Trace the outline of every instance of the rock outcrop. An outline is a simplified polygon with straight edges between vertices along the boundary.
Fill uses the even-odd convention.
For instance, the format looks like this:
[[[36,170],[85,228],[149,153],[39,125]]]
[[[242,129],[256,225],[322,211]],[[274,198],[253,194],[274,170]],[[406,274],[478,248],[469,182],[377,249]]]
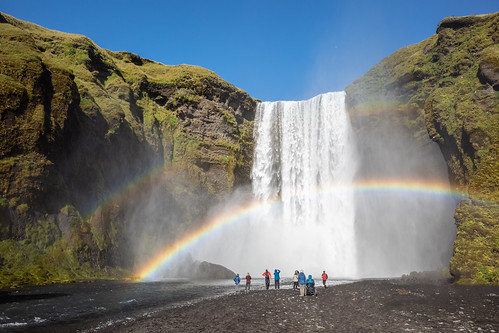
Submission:
[[[212,263],[205,261],[201,262],[193,259],[190,253],[177,256],[171,261],[165,269],[156,273],[159,276],[166,278],[184,278],[198,280],[223,279],[227,279],[231,280],[235,277],[236,273],[221,265]]]
[[[122,268],[132,268],[138,244],[148,244],[141,254],[165,244],[176,233],[194,226],[208,209],[230,193],[235,185],[248,183],[252,158],[252,130],[256,101],[245,92],[224,81],[211,71],[195,66],[167,66],[127,52],[112,52],[100,48],[86,37],[49,30],[0,13],[0,269],[1,285],[16,284],[117,275]]]
[[[460,202],[455,212],[455,219],[458,227],[450,269],[454,277],[462,283],[499,283],[499,250],[497,241],[499,237],[499,103],[498,93],[499,53],[499,13],[495,14],[444,19],[437,28],[437,33],[423,42],[406,47],[385,58],[362,77],[353,82],[347,89],[349,111],[358,130],[381,119],[389,119],[400,124],[411,130],[415,138],[423,143],[428,136],[438,144],[447,163],[451,183],[454,189],[465,194],[468,198]]]

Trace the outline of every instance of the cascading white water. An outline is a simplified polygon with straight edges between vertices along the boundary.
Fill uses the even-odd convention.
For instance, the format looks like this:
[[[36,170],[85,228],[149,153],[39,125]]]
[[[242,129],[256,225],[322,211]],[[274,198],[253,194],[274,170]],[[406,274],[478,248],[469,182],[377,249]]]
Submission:
[[[345,108],[345,92],[325,93],[305,101],[266,102],[258,104],[255,122],[255,147],[252,174],[252,199],[245,193],[241,196],[235,194],[221,211],[237,211],[249,201],[257,199],[263,204],[243,219],[238,215],[237,223],[227,223],[222,232],[211,234],[193,250],[193,258],[221,264],[242,274],[249,272],[257,277],[266,269],[280,269],[282,276],[291,276],[298,268],[317,277],[324,270],[333,278],[355,278],[399,276],[412,271],[433,270],[448,264],[452,251],[452,242],[455,232],[452,216],[457,203],[448,196],[435,197],[431,191],[385,191],[383,180],[398,180],[401,187],[406,180],[441,183],[449,182],[446,165],[437,145],[427,137],[417,139],[409,129],[387,117],[379,117],[375,123],[369,123],[354,135]],[[355,182],[364,179],[381,182],[380,188],[375,191],[365,191]]]
[[[272,258],[275,264],[291,272],[300,267],[304,266],[316,273],[328,270],[330,275],[341,277],[355,277],[357,272],[354,230],[354,200],[351,188],[341,186],[352,182],[356,167],[354,155],[354,144],[350,122],[345,110],[345,92],[334,92],[320,95],[308,100],[295,102],[285,101],[259,103],[257,110],[255,124],[255,149],[252,176],[253,193],[257,199],[270,201],[280,199],[283,204],[259,217],[258,223],[266,222],[265,234],[258,237],[268,239],[269,244],[277,245],[278,249],[272,252]]]

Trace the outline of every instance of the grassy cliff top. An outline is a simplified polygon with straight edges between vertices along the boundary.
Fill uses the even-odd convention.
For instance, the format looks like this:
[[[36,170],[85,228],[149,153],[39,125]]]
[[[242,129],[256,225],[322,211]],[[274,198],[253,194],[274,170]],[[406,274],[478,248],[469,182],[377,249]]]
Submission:
[[[166,65],[126,52],[114,52],[100,48],[86,36],[76,34],[66,33],[48,29],[29,22],[22,21],[0,12],[0,23],[8,23],[1,26],[0,51],[2,58],[6,56],[11,57],[15,56],[24,59],[41,57],[43,61],[74,72],[80,77],[88,76],[87,70],[92,69],[96,70],[99,68],[88,68],[88,51],[91,50],[101,57],[102,65],[108,67],[110,72],[119,72],[126,78],[146,76],[150,82],[165,84],[201,85],[203,81],[236,91],[242,91],[219,77],[216,73],[202,67],[190,65]]]
[[[350,108],[359,112],[365,107],[370,109],[373,105],[402,104],[424,107],[427,97],[435,90],[443,86],[449,86],[453,83],[464,79],[463,83],[468,84],[478,81],[477,74],[479,62],[485,61],[494,64],[498,69],[499,63],[499,36],[497,29],[499,13],[461,17],[444,18],[437,28],[437,33],[429,38],[419,43],[405,47],[388,56],[378,63],[363,76],[355,80],[351,85],[346,88]],[[474,75],[464,77],[460,76],[470,72]]]

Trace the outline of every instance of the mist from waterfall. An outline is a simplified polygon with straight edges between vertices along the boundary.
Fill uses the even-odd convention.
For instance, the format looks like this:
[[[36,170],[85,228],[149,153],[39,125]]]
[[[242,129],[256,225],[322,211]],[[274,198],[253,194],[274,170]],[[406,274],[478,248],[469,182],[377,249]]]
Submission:
[[[253,200],[261,201],[261,207],[243,221],[225,226],[223,232],[213,233],[193,250],[193,257],[221,264],[241,274],[249,273],[258,276],[266,269],[280,268],[282,276],[290,276],[299,268],[317,277],[324,269],[333,278],[393,277],[411,272],[436,269],[447,266],[452,252],[452,241],[455,235],[453,214],[456,204],[450,197],[436,197],[427,193],[412,193],[401,191],[364,191],[355,184],[360,179],[387,179],[448,182],[446,165],[437,145],[428,138],[416,140],[411,132],[401,124],[394,123],[388,118],[354,132],[345,107],[345,92],[334,92],[320,95],[305,101],[284,101],[259,103],[257,108],[254,133],[255,143],[251,190],[240,188],[226,205],[225,211]]]
[[[364,123],[358,119],[356,125],[356,137],[359,159],[356,180],[396,180],[400,185],[399,189],[387,191],[355,191],[356,218],[355,227],[359,272],[361,277],[388,277],[399,276],[415,271],[426,271],[440,269],[447,269],[452,255],[452,244],[457,232],[453,216],[458,202],[450,195],[450,187],[447,166],[438,145],[430,139],[427,133],[416,133],[400,122],[389,117],[390,113],[388,109],[384,114],[378,115],[374,125],[369,119]],[[425,184],[439,184],[443,193],[437,194],[433,190],[424,188]],[[414,184],[423,184],[419,187],[413,188]],[[410,182],[411,187],[403,187]]]

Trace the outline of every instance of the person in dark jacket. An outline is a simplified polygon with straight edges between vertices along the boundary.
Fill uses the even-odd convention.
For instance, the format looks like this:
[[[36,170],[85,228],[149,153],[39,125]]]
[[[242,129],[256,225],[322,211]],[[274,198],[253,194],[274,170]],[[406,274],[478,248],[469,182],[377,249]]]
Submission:
[[[298,282],[300,290],[300,296],[305,296],[306,278],[305,274],[304,273],[302,269],[298,276]]]
[[[275,268],[274,275],[275,285],[275,289],[280,289],[280,270],[276,269]]]
[[[268,291],[270,284],[271,274],[266,268],[266,271],[261,275],[265,277],[265,282],[266,288]]]
[[[251,279],[252,279],[249,272],[248,272],[245,278],[246,278],[245,294],[246,292],[247,294],[250,290]]]

